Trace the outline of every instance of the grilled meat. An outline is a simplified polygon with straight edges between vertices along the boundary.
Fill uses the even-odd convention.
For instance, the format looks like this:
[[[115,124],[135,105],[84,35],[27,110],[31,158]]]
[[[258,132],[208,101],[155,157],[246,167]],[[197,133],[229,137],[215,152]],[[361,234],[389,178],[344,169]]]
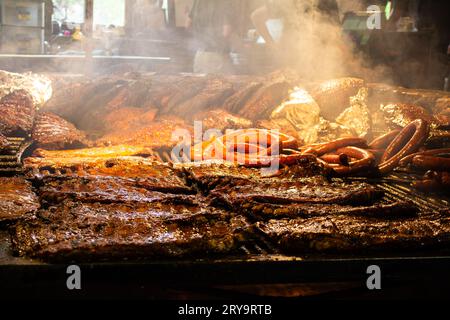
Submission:
[[[413,121],[417,119],[421,119],[425,120],[430,123],[436,122],[431,114],[425,109],[419,106],[398,103],[396,104],[392,104],[386,105],[381,107],[385,120],[390,128],[395,129],[402,128],[406,126]]]
[[[53,159],[57,159],[62,158],[66,159],[81,158],[109,158],[120,157],[135,156],[150,157],[155,153],[149,148],[141,146],[119,145],[115,146],[103,147],[81,149],[71,150],[60,150],[62,151],[52,150],[36,149],[33,154],[33,156],[37,157]]]
[[[400,87],[396,87],[378,83],[372,83],[367,85],[369,89],[369,105],[372,110],[376,110],[379,109],[380,105],[395,104],[399,103],[402,104],[415,105],[424,107],[426,110],[435,114],[450,106],[450,95],[448,92],[433,90],[411,89]]]
[[[389,220],[383,220],[371,218],[355,217],[342,214],[335,216],[322,216],[311,218],[283,219],[257,223],[257,227],[279,245],[284,252],[295,254],[303,254],[307,252],[352,252],[350,253],[390,250],[412,250],[416,251],[421,248],[432,247],[448,247],[450,240],[450,218],[444,215],[428,216],[422,215],[416,218]]]
[[[311,218],[319,216],[329,216],[342,215],[368,217],[372,217],[382,219],[394,219],[400,217],[408,217],[415,216],[418,212],[417,207],[408,202],[397,202],[385,204],[376,204],[369,206],[358,206],[330,204],[310,204],[306,203],[298,204],[277,204],[249,201],[241,205],[236,209],[240,212],[256,220],[264,220],[288,218]]]
[[[37,147],[49,150],[55,150],[86,147],[89,143],[86,138],[85,134],[77,129],[74,125],[54,114],[46,112],[37,114],[32,134],[32,139],[37,143]]]
[[[223,203],[233,208],[238,208],[249,202],[255,201],[256,202],[278,204],[293,204],[297,203],[316,204],[364,205],[371,204],[383,196],[383,192],[365,183],[346,183],[337,181],[333,182],[325,181],[321,176],[296,179],[292,181],[288,180],[271,179],[260,181],[256,184],[237,185],[232,187],[225,187],[213,190],[210,195],[217,200],[216,202]]]
[[[45,158],[29,158],[25,160],[25,169],[29,178],[42,178],[48,176],[94,177],[117,177],[135,180],[137,185],[148,190],[166,192],[187,194],[195,192],[190,188],[184,185],[184,181],[179,177],[182,173],[166,165],[138,157],[124,157],[122,158],[53,158],[49,159]]]
[[[233,94],[227,98],[223,104],[223,108],[228,111],[233,113],[237,113],[241,111],[244,107],[248,100],[263,86],[263,82],[251,82],[241,88]]]
[[[27,134],[31,131],[33,124],[35,113],[35,105],[32,96],[24,90],[17,90],[3,97],[0,101],[0,132],[7,135],[12,134],[18,134],[23,135]]]
[[[114,203],[128,203],[157,202],[165,200],[172,200],[183,199],[188,196],[181,194],[168,194],[162,192],[179,192],[190,193],[190,189],[179,186],[174,186],[170,178],[166,179],[149,178],[131,179],[116,177],[111,177],[89,176],[81,177],[47,176],[40,181],[42,185],[39,189],[38,193],[42,201],[56,204],[68,199],[85,202]]]
[[[226,129],[242,129],[249,128],[253,127],[253,123],[250,120],[233,115],[222,109],[216,109],[211,111],[203,112],[199,113],[194,116],[194,121],[201,121],[204,130],[212,129],[216,129],[224,133]]]
[[[172,112],[177,109],[180,105],[200,94],[205,88],[210,78],[208,77],[190,76],[192,77],[183,77],[178,81],[174,84],[175,86],[166,98],[164,98],[167,102],[162,103],[167,107],[161,110],[162,114],[177,114]]]
[[[33,192],[31,184],[24,179],[16,177],[18,178],[0,178],[0,222],[10,222],[31,216],[40,208],[38,198],[34,192]]]
[[[131,129],[126,131],[116,131],[107,134],[97,141],[97,145],[118,145],[123,144],[133,146],[143,146],[151,148],[157,148],[166,147],[170,148],[174,146],[178,143],[178,140],[173,139],[173,135],[178,129],[178,131],[182,130],[190,134],[192,134],[193,129],[182,120],[176,117],[161,117],[156,121],[149,125]]]
[[[50,99],[52,95],[52,83],[50,79],[44,76],[30,73],[24,74],[11,73],[6,71],[0,70],[0,98],[1,98],[14,92],[22,90],[28,93],[31,97],[34,105],[40,106]]]
[[[105,118],[106,123],[105,125],[107,132],[120,132],[127,131],[151,125],[154,121],[158,111],[157,109],[147,109],[131,107],[126,108],[121,108],[111,112]]]
[[[352,78],[341,78],[326,81],[320,84],[311,90],[311,95],[320,107],[322,116],[327,120],[334,121],[339,114],[346,108],[350,106],[350,97],[355,96],[364,85],[364,81],[362,79]]]
[[[231,83],[221,78],[212,78],[207,81],[204,88],[195,95],[169,109],[169,114],[174,114],[186,119],[190,119],[197,113],[206,111],[215,108],[220,107],[225,99],[233,93],[233,87]]]
[[[249,225],[243,217],[231,217],[223,211],[204,206],[197,202],[165,203],[156,203],[141,205],[109,205],[69,203],[59,207],[52,207],[47,210],[39,212],[39,219],[17,224],[11,233],[14,253],[51,261],[68,262],[73,260],[78,261],[118,260],[123,259],[165,257],[173,258],[190,257],[229,253],[237,249],[245,239]]]
[[[274,106],[280,105],[284,100],[288,98],[291,87],[290,83],[284,79],[274,79],[276,80],[266,81],[262,87],[256,90],[256,92],[246,102],[242,109],[238,110],[238,114],[253,121],[269,118],[273,110]]]
[[[275,173],[262,171],[258,169],[242,167],[232,163],[216,161],[176,165],[184,171],[188,184],[194,185],[203,191],[207,193],[211,190],[218,188],[228,188],[234,186],[243,185],[256,186],[266,180],[272,181],[270,178],[276,175],[278,180],[284,180],[291,181],[299,178],[312,177],[321,177],[325,182],[330,172],[325,169],[313,158],[305,158],[295,165],[283,168]]]

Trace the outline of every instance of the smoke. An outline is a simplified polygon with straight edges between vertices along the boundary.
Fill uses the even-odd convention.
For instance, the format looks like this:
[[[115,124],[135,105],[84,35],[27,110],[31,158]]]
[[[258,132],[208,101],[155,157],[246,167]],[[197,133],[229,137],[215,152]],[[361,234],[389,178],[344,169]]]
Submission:
[[[362,77],[369,81],[378,81],[391,82],[391,71],[386,66],[373,66],[367,58],[357,51],[352,40],[344,34],[339,18],[342,18],[342,12],[347,10],[356,11],[364,9],[360,4],[355,8],[353,0],[340,1],[339,6],[341,15],[333,8],[332,1],[302,0],[304,1],[292,1],[294,6],[283,12],[285,28],[283,40],[280,44],[280,54],[274,55],[274,59],[280,59],[283,65],[294,68],[304,80],[315,81],[333,78],[349,76]]]

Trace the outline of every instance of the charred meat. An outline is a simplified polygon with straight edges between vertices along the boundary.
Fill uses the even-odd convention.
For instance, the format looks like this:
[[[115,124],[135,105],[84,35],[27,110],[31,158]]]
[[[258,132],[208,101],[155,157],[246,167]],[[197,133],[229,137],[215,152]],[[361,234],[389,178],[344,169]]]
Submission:
[[[349,253],[390,250],[417,250],[431,246],[436,247],[448,247],[450,240],[450,217],[443,215],[420,216],[416,218],[412,218],[391,220],[357,217],[342,214],[335,216],[322,216],[311,218],[305,218],[274,220],[258,223],[257,227],[278,244],[284,252],[295,254],[302,254],[310,252],[332,252]]]
[[[3,97],[0,101],[0,112],[1,116],[0,121],[0,132],[6,135],[13,134],[18,134],[23,135],[28,134],[32,130],[35,113],[35,106],[32,96],[24,90],[17,90]]]
[[[216,129],[224,133],[226,129],[242,129],[249,128],[253,127],[253,123],[250,120],[233,115],[222,109],[217,109],[213,110],[199,113],[194,116],[194,121],[201,121],[203,126],[204,130],[212,129]]]
[[[362,79],[354,78],[342,78],[325,81],[311,90],[311,95],[320,107],[322,116],[327,120],[332,121],[346,108],[350,106],[350,97],[355,96],[364,85],[364,81]]]
[[[32,138],[36,143],[38,148],[43,148],[47,150],[56,150],[86,147],[88,143],[85,134],[77,129],[74,125],[58,116],[54,114],[46,112],[37,114],[32,134]]]
[[[0,222],[11,222],[31,216],[39,209],[40,205],[37,197],[32,188],[31,183],[22,178],[0,178]]]
[[[229,253],[237,249],[245,239],[246,230],[249,226],[243,217],[230,217],[227,213],[217,209],[208,208],[195,202],[180,203],[176,204],[156,203],[141,205],[109,205],[68,203],[39,212],[38,219],[17,224],[12,231],[13,248],[16,254],[52,261],[89,261],[163,257],[170,258],[191,257]]]
[[[38,158],[30,158],[26,159],[25,168],[29,177],[40,179],[44,177],[58,176],[62,177],[115,177],[127,179],[133,179],[137,186],[153,191],[188,194],[194,191],[185,185],[183,179],[179,177],[182,173],[166,165],[138,157],[124,157],[120,158],[105,159],[103,158],[56,158],[52,159]]]

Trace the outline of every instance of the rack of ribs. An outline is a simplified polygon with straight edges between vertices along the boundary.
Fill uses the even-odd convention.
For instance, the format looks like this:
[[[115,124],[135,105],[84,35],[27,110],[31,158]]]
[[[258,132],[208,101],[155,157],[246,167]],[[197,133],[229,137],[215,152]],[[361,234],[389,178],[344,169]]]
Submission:
[[[75,178],[79,177],[96,178],[94,177],[104,178],[113,177],[127,179],[132,179],[136,185],[147,190],[181,194],[190,194],[194,192],[191,188],[185,185],[179,170],[176,170],[167,165],[150,160],[137,157],[121,157],[119,158],[55,158],[51,159],[41,158],[29,158],[25,160],[25,172],[30,179],[41,179],[47,177],[71,177]]]
[[[42,112],[37,115],[32,133],[32,138],[35,142],[37,147],[46,149],[47,150],[55,150],[79,148],[85,147],[89,144],[84,133],[76,128],[73,124],[52,113],[46,112]]]
[[[233,252],[246,241],[249,224],[243,216],[231,216],[222,210],[204,206],[200,201],[191,200],[182,202],[160,202],[131,204],[108,204],[65,202],[59,206],[40,211],[34,220],[16,224],[11,233],[14,253],[18,254],[50,261],[90,261],[164,257],[169,258],[208,256]]]
[[[33,216],[40,206],[38,199],[30,183],[23,178],[15,177],[13,178],[0,178],[0,223],[13,222],[28,217]]]
[[[304,218],[273,220],[257,223],[257,228],[278,244],[283,251],[292,254],[302,254],[311,252],[369,253],[367,252],[403,251],[408,250],[415,251],[432,246],[434,248],[447,248],[450,242],[450,219],[447,215],[435,214],[421,215],[417,218],[379,219],[371,217],[357,217],[345,214],[322,216],[310,218]]]
[[[3,97],[0,101],[0,133],[7,135],[26,135],[32,130],[35,113],[35,105],[32,96],[24,90],[17,90]]]

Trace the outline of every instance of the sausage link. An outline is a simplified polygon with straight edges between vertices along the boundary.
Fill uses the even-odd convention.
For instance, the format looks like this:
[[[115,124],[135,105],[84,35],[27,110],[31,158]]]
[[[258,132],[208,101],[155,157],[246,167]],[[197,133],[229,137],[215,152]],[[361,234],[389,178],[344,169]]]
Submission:
[[[439,149],[434,149],[416,153],[414,153],[405,157],[400,160],[399,164],[402,166],[406,166],[411,163],[411,162],[415,156],[424,155],[428,156],[432,156],[436,155],[437,156],[442,154],[446,154],[450,153],[450,148],[441,148]]]
[[[412,163],[413,167],[424,170],[450,171],[450,158],[439,157],[422,155],[418,155],[413,158]]]
[[[359,138],[342,138],[327,143],[316,145],[311,146],[304,149],[303,153],[307,154],[308,153],[314,154],[318,156],[321,156],[347,146],[362,147],[362,148],[367,147],[367,143],[365,139]]]
[[[428,123],[421,119],[417,119],[404,128],[391,143],[386,150],[381,160],[382,163],[379,166],[379,172],[382,174],[386,174],[394,170],[402,158],[416,151],[423,145],[427,138],[429,129]]]
[[[397,137],[401,130],[394,130],[390,132],[375,139],[369,144],[369,148],[372,149],[383,149],[387,148],[392,141]]]
[[[369,171],[370,168],[374,166],[375,162],[375,156],[370,152],[366,150],[360,148],[354,147],[345,147],[337,150],[337,153],[345,154],[349,157],[353,158],[358,160],[350,162],[348,166],[332,164],[330,166],[337,174],[341,176],[345,176],[349,175],[363,172],[365,170]]]

